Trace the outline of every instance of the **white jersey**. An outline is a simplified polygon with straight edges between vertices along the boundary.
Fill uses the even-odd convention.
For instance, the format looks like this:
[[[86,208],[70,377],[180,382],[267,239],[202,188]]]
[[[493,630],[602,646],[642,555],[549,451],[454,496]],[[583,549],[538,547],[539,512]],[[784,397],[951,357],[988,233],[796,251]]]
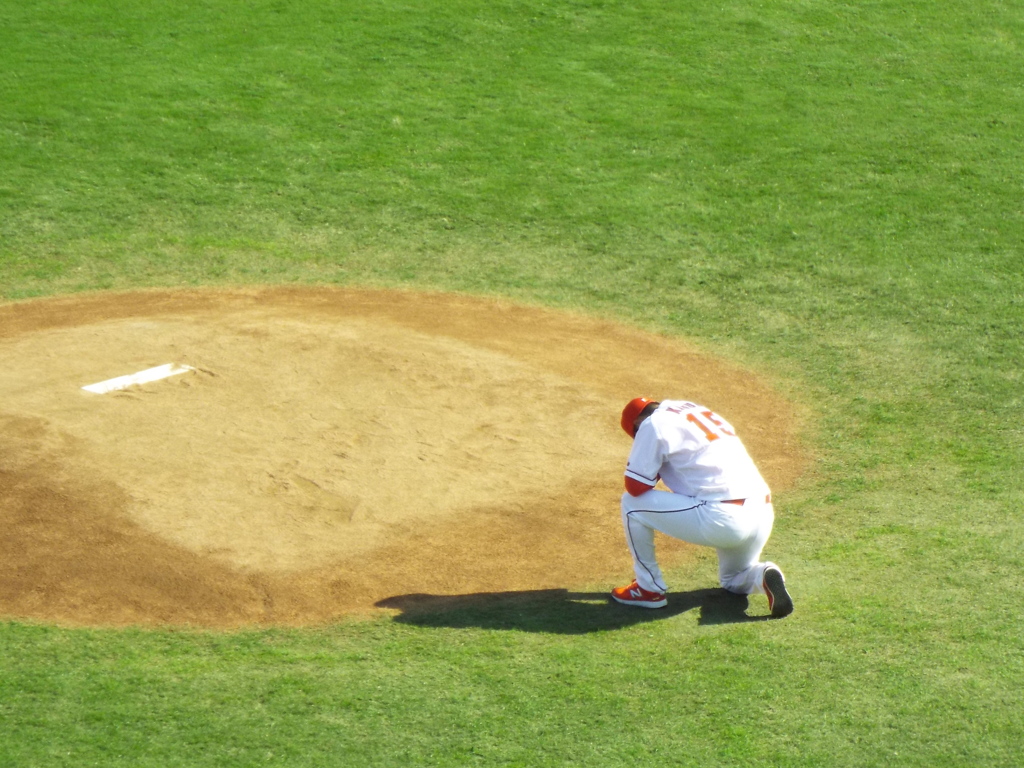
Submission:
[[[641,425],[634,439],[625,474],[642,483],[653,486],[659,478],[676,494],[710,500],[740,499],[762,497],[769,493],[768,487],[731,425],[711,410],[692,402],[665,400]]]

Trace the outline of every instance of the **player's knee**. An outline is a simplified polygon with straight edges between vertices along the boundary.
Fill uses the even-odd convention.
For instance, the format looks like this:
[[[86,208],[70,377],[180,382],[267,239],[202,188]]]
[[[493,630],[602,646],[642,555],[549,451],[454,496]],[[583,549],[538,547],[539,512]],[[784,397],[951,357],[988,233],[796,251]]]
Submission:
[[[639,498],[626,492],[621,496],[620,507],[624,516],[625,515],[637,511],[642,506],[639,502]]]
[[[753,594],[758,592],[757,584],[753,581],[756,569],[756,565],[739,570],[734,570],[724,571],[720,570],[719,575],[719,584],[727,591],[739,594]]]

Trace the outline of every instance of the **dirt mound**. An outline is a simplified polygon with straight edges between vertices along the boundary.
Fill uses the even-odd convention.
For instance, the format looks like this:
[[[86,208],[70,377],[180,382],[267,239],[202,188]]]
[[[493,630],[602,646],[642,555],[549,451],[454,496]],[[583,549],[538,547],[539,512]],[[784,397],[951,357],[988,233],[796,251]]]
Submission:
[[[748,373],[696,353],[679,342],[593,319],[465,296],[360,290],[273,288],[89,295],[0,306],[0,556],[0,614],[76,625],[185,624],[216,627],[319,624],[403,593],[465,594],[558,588],[629,577],[630,567],[618,515],[622,466],[630,444],[616,424],[622,405],[635,394],[696,399],[729,416],[776,491],[791,483],[801,469],[790,406]],[[190,366],[183,374],[102,395],[81,387],[168,363]],[[662,546],[669,562],[687,547],[666,540]]]

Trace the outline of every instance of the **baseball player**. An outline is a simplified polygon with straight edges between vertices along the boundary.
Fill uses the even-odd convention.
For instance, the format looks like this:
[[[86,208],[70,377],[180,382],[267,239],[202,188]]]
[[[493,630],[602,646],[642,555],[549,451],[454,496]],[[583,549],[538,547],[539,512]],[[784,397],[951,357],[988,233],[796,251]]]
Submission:
[[[782,572],[775,563],[758,561],[771,532],[774,516],[770,490],[731,425],[711,410],[693,402],[672,400],[656,401],[642,397],[631,400],[622,411],[621,426],[634,440],[625,471],[625,487],[621,507],[626,538],[633,560],[636,578],[630,585],[612,590],[612,598],[622,604],[650,608],[665,607],[667,586],[655,558],[654,531],[695,544],[717,548],[720,586],[735,594],[766,594],[772,618],[788,616],[794,609]],[[671,490],[654,490],[659,479]]]

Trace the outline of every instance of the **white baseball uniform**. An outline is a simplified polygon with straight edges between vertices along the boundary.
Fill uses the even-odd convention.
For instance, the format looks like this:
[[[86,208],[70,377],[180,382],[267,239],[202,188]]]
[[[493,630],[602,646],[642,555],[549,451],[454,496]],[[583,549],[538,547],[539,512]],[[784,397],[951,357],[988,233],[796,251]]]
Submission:
[[[668,590],[655,557],[654,535],[655,531],[695,544],[715,547],[718,553],[720,586],[739,594],[763,594],[764,569],[775,564],[758,562],[772,529],[774,514],[769,488],[730,424],[711,410],[692,402],[665,400],[638,428],[627,464],[626,477],[652,487],[660,478],[671,491],[651,490],[636,496],[626,493],[622,497],[622,519],[639,586],[649,591],[664,592]]]

